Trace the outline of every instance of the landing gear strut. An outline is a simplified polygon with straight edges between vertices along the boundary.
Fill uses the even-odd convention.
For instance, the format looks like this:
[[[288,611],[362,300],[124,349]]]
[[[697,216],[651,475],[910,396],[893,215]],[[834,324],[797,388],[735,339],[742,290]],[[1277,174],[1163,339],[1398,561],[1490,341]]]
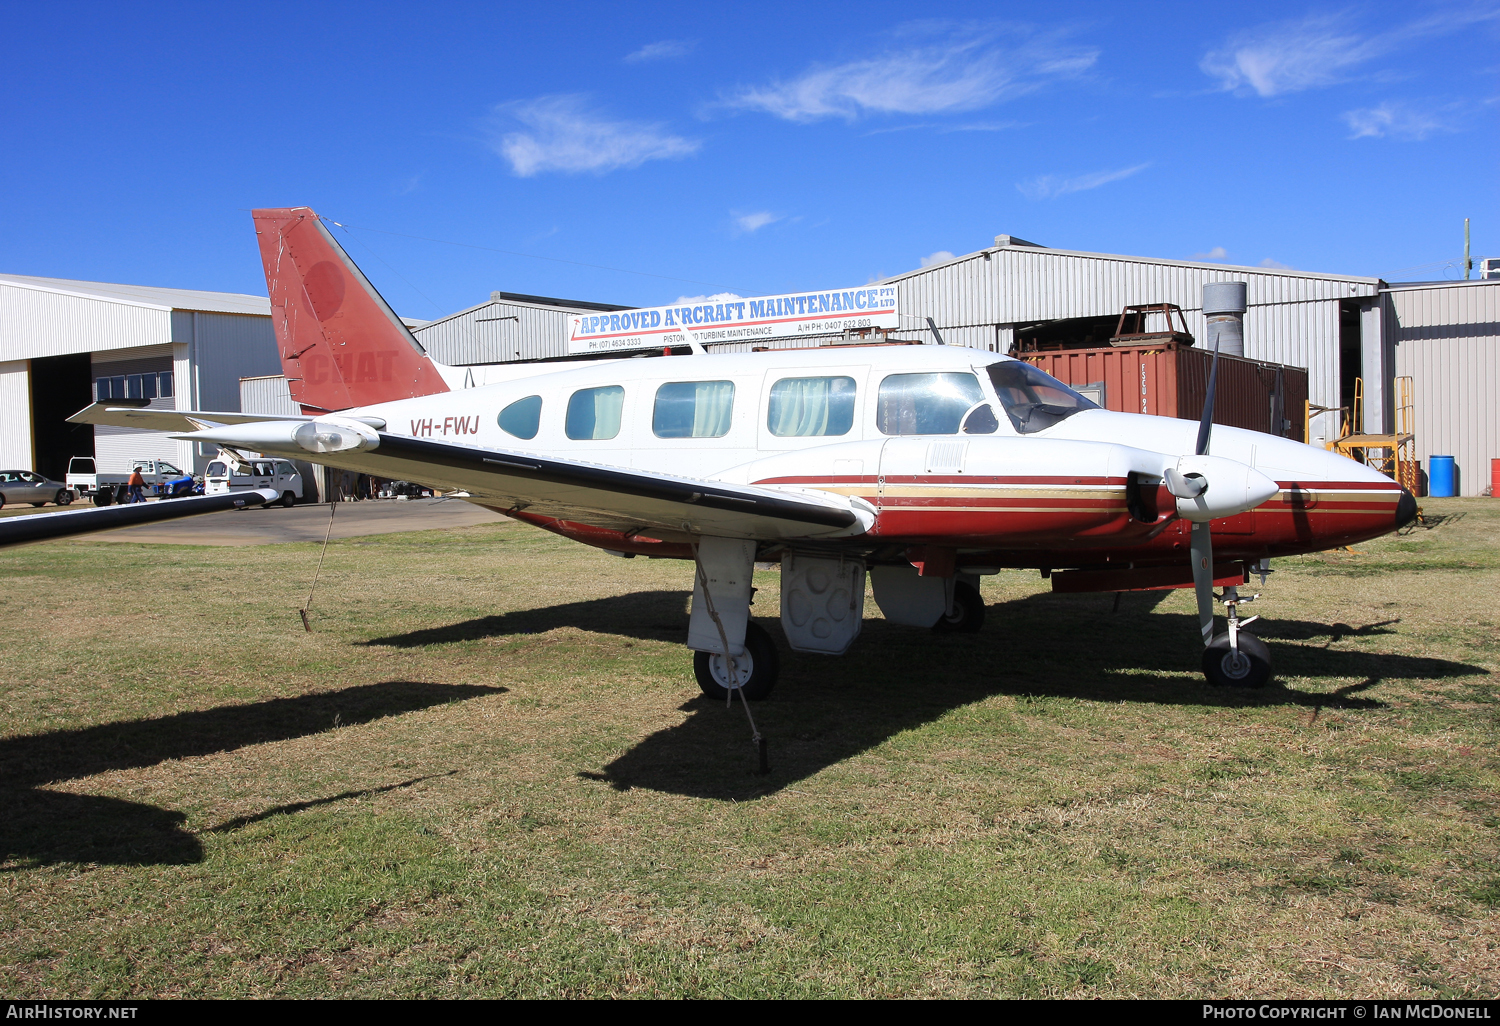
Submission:
[[[1242,621],[1238,617],[1238,606],[1255,600],[1259,595],[1241,598],[1236,587],[1228,586],[1219,598],[1227,609],[1228,631],[1213,637],[1204,651],[1202,665],[1205,676],[1211,685],[1247,688],[1264,687],[1271,677],[1271,662],[1267,646],[1257,637],[1244,631],[1243,627],[1260,618],[1254,615]]]

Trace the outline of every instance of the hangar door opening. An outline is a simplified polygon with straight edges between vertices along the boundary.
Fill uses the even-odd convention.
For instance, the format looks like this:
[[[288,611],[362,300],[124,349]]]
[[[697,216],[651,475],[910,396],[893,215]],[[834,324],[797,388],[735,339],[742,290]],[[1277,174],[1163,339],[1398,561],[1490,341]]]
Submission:
[[[65,419],[92,403],[91,357],[88,353],[38,358],[30,360],[31,410],[36,472],[56,481],[62,481],[72,456],[94,456],[94,430],[92,425],[69,424]]]
[[[1347,413],[1351,430],[1357,433],[1364,430],[1364,424],[1354,424],[1356,381],[1363,378],[1363,363],[1361,317],[1361,300],[1340,300],[1339,307],[1339,373],[1340,387],[1339,404]],[[1339,432],[1336,425],[1333,433]]]

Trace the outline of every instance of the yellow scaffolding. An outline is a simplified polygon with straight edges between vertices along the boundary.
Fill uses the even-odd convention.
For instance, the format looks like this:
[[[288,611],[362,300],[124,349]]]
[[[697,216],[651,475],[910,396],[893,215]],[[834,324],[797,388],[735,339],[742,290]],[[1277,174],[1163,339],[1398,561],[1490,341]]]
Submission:
[[[1416,459],[1413,380],[1411,376],[1396,377],[1395,431],[1390,434],[1355,433],[1363,420],[1363,379],[1356,379],[1352,418],[1348,408],[1326,408],[1307,403],[1306,422],[1310,434],[1311,419],[1316,413],[1336,412],[1341,415],[1338,436],[1325,444],[1327,448],[1375,469],[1394,479],[1415,496],[1418,486],[1418,467]]]

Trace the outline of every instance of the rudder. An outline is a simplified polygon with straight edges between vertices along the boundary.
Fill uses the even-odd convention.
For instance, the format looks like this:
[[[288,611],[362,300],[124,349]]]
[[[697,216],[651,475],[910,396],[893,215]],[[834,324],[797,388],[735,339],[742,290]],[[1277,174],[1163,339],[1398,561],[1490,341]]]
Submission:
[[[267,282],[272,318],[283,368],[292,398],[308,413],[328,412],[448,391],[447,385],[422,347],[309,207],[252,210]]]

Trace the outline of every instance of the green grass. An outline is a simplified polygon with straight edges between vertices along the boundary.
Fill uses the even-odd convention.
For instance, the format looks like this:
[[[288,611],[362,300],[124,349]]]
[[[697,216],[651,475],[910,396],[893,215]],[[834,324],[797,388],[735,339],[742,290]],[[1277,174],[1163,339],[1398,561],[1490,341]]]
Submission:
[[[681,562],[616,559],[513,524],[333,542],[305,633],[297,616],[319,553],[316,545],[208,548],[58,542],[0,552],[8,583],[0,603],[0,977],[13,997],[239,996],[1491,996],[1500,977],[1500,704],[1497,700],[1500,502],[1425,500],[1432,526],[1339,552],[1283,561],[1257,606],[1279,679],[1264,692],[1213,691],[1200,678],[1190,594],[1107,596],[1052,596],[1033,572],[985,578],[988,622],[980,636],[938,636],[885,624],[870,601],[863,636],[842,660],[785,653],[782,683],[755,716],[771,742],[773,774],[759,778],[743,712],[700,699],[683,647],[690,573]],[[776,635],[777,574],[760,573],[755,611]]]

